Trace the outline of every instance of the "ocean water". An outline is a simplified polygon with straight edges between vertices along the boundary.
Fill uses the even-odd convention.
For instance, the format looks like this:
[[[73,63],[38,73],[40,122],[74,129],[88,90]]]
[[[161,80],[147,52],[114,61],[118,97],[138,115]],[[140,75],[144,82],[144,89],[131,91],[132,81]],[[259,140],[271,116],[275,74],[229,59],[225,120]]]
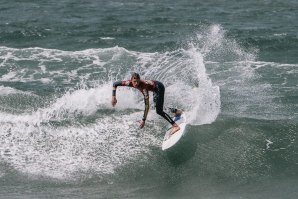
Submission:
[[[0,198],[134,198],[259,199],[293,199],[298,197],[298,8],[297,0],[265,0],[261,1],[209,0],[204,1],[186,0],[177,1],[163,0],[101,0],[19,1],[0,0]],[[137,121],[142,117],[144,106],[141,94],[135,90],[127,88],[119,88],[117,92],[118,104],[114,109],[111,105],[111,87],[113,81],[129,78],[132,71],[139,72],[144,79],[155,79],[163,82],[166,88],[165,105],[183,108],[189,119],[186,136],[172,149],[165,152],[160,149],[167,123],[151,109],[144,129],[138,129]]]

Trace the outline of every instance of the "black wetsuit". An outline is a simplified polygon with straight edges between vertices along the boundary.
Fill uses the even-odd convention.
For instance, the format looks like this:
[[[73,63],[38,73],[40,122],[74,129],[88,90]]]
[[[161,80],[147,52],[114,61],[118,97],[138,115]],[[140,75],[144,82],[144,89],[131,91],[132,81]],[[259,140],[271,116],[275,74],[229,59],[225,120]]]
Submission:
[[[156,91],[153,92],[153,100],[155,104],[156,108],[156,112],[164,118],[170,123],[173,124],[175,123],[169,115],[163,111],[164,103],[164,98],[165,88],[163,84],[161,82],[157,81],[156,82]]]
[[[156,106],[156,112],[161,116],[166,119],[169,123],[173,124],[175,123],[169,115],[163,111],[164,99],[165,88],[163,84],[162,83],[158,81],[148,80],[140,80],[140,84],[136,88],[142,92],[144,96],[145,108],[144,112],[143,121],[145,121],[146,120],[149,109],[149,96],[148,91],[152,91],[154,96],[153,100]],[[113,83],[113,96],[117,95],[116,94],[116,90],[117,86],[124,86],[133,87],[132,82],[131,80],[126,80],[122,81],[117,81]]]

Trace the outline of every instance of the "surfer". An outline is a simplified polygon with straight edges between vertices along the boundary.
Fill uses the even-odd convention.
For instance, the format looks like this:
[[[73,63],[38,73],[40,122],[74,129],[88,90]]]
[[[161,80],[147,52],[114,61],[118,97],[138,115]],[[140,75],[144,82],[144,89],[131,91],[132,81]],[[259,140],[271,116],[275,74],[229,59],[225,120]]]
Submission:
[[[172,119],[168,114],[163,111],[164,99],[165,88],[163,84],[161,82],[154,80],[142,80],[140,79],[140,75],[137,73],[132,73],[131,78],[130,80],[117,81],[113,83],[112,98],[112,104],[113,108],[116,105],[117,101],[116,96],[116,92],[117,86],[124,86],[133,87],[139,90],[144,96],[145,107],[144,114],[142,120],[138,123],[140,123],[140,128],[143,128],[149,111],[149,91],[153,91],[153,100],[156,106],[156,113],[163,117],[165,119],[172,125],[172,129],[171,134],[173,134],[178,131],[180,130],[180,128]]]

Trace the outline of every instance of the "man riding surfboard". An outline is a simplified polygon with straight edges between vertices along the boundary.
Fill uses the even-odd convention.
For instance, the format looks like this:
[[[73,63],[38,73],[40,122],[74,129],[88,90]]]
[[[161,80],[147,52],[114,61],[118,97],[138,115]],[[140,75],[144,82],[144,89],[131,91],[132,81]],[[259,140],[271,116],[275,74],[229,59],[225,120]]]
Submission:
[[[153,101],[155,102],[156,106],[156,113],[158,114],[168,121],[172,126],[172,130],[171,134],[173,134],[178,131],[180,130],[180,128],[172,119],[168,114],[163,111],[164,99],[165,88],[163,84],[161,82],[154,80],[142,80],[140,79],[140,75],[137,73],[132,73],[131,78],[132,79],[128,80],[117,81],[113,83],[112,100],[112,104],[113,108],[115,106],[117,102],[116,95],[116,90],[118,86],[126,86],[135,88],[139,90],[144,96],[145,108],[143,117],[141,121],[140,122],[140,128],[143,128],[149,111],[149,91],[153,91]]]

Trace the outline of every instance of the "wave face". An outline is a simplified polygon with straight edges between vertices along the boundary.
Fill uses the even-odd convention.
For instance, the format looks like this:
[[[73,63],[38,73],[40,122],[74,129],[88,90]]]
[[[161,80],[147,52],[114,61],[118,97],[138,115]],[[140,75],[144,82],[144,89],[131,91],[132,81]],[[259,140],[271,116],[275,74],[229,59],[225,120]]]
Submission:
[[[137,159],[140,154],[148,153],[152,146],[159,147],[161,140],[162,126],[166,124],[151,110],[146,130],[139,132],[136,122],[142,115],[143,103],[140,94],[131,89],[119,88],[118,93],[119,103],[115,109],[110,106],[111,94],[111,85],[114,80],[128,79],[131,71],[139,72],[144,79],[156,79],[163,82],[166,86],[166,106],[184,108],[189,113],[190,123],[194,125],[212,123],[220,113],[220,94],[218,86],[213,85],[211,80],[206,73],[203,57],[199,50],[193,46],[187,49],[179,49],[171,52],[159,53],[146,53],[131,51],[118,47],[103,49],[91,49],[80,51],[66,51],[38,48],[27,48],[21,49],[1,47],[1,57],[4,61],[0,64],[3,69],[0,80],[3,84],[1,97],[2,105],[1,109],[2,141],[1,147],[3,161],[11,166],[19,172],[31,175],[70,180],[79,174],[92,172],[95,177],[114,173],[118,167]]]
[[[203,173],[208,172],[233,178],[239,176],[244,178],[262,173],[268,174],[268,168],[276,166],[264,160],[270,151],[290,150],[294,147],[296,126],[292,124],[288,127],[283,121],[297,119],[294,103],[282,103],[284,88],[288,88],[288,95],[298,90],[291,76],[295,75],[295,65],[255,61],[254,51],[246,52],[233,40],[227,38],[225,31],[221,26],[215,25],[206,28],[203,32],[199,32],[188,42],[188,48],[162,53],[145,53],[132,51],[119,47],[100,49],[89,49],[81,51],[66,51],[38,48],[27,48],[21,49],[1,47],[2,71],[0,80],[3,85],[1,89],[1,140],[2,162],[23,175],[46,177],[63,180],[71,180],[89,177],[99,177],[108,181],[117,170],[133,163],[135,168],[141,162],[147,166],[151,160],[165,156],[156,150],[160,147],[165,122],[155,114],[154,109],[150,111],[146,129],[139,131],[136,121],[141,118],[143,107],[142,95],[132,89],[119,88],[117,95],[119,103],[115,109],[110,106],[112,80],[128,79],[132,71],[139,72],[143,78],[161,80],[166,86],[165,105],[183,108],[189,116],[191,136],[198,142],[194,159],[189,167],[193,169],[204,163]],[[287,128],[286,135],[291,140],[288,147],[275,148],[275,142],[281,142],[274,135],[275,130]],[[277,86],[276,76],[284,75],[281,86]],[[271,133],[263,123],[273,126],[277,125]],[[154,162],[154,167],[164,166],[164,162]],[[219,167],[208,165],[220,161]],[[206,135],[207,143],[199,143]],[[5,165],[1,176],[6,176]],[[273,125],[271,121],[280,121]],[[143,176],[146,171],[140,171]],[[290,165],[292,160],[285,164]]]

